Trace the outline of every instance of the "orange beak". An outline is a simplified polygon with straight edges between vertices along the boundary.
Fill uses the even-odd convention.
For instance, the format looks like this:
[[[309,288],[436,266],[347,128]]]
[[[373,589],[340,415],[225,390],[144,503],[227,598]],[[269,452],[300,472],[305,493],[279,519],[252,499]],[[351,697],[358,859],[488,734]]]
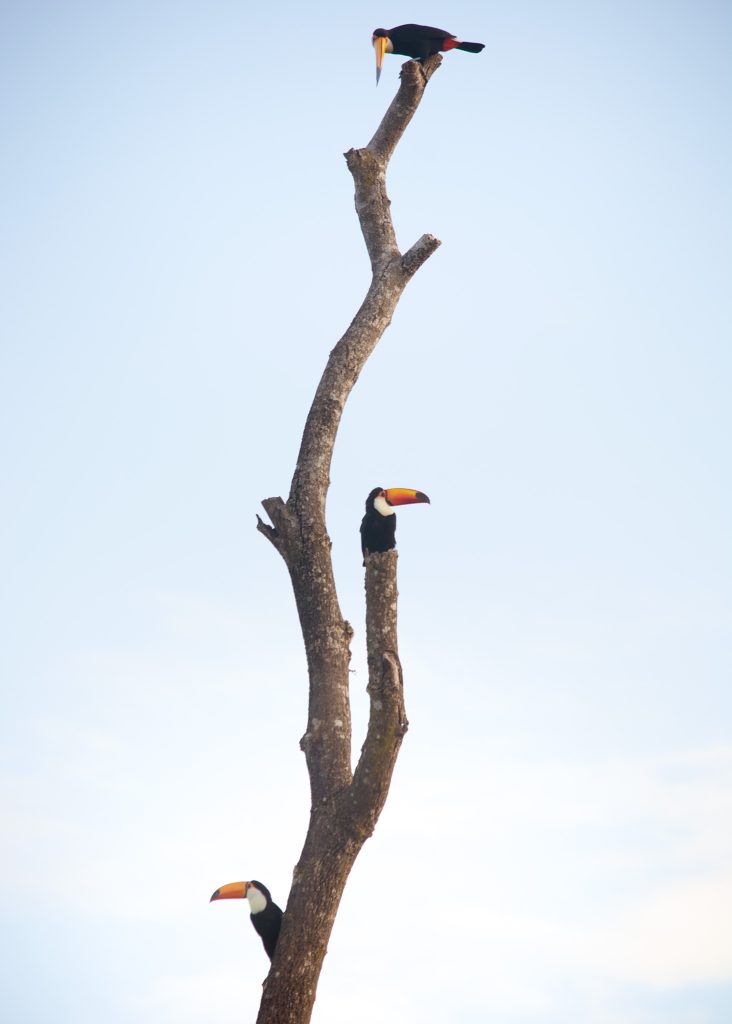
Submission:
[[[424,493],[420,491],[406,488],[387,488],[384,492],[386,499],[389,504],[394,506],[415,503],[430,503],[429,497]]]
[[[240,898],[245,898],[251,883],[247,881],[245,882],[236,882],[227,884],[217,889],[210,898],[210,902],[221,899]]]
[[[373,37],[373,43],[376,55],[376,83],[378,84],[380,77],[384,55],[386,51],[387,43],[387,38],[383,36]]]

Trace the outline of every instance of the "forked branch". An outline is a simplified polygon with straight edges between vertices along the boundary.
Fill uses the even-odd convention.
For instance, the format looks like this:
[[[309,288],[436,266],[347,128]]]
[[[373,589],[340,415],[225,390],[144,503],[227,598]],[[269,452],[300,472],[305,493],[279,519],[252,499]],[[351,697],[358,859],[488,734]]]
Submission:
[[[355,203],[372,268],[372,281],[354,320],[330,354],[307,418],[288,500],[274,497],[262,501],[272,525],[258,518],[257,527],[282,555],[291,576],[307,656],[310,686],[307,730],[302,739],[311,785],[311,817],[305,844],[295,873],[272,966],[264,991],[257,1024],[308,1024],[330,933],[350,869],[366,838],[371,834],[385,802],[399,749],[407,724],[397,643],[396,552],[371,555],[366,560],[367,641],[371,708],[367,733],[355,774],[351,774],[351,729],[349,678],[351,627],[342,617],[335,586],[325,514],[332,455],[343,410],[363,366],[390,323],[397,302],[412,276],[441,243],[433,236],[425,234],[404,254],[398,249],[386,188],[386,170],[390,157],[421,101],[427,82],[442,61],[438,54],[421,65],[411,60],[402,66],[400,89],[367,147],[344,154],[355,183]]]

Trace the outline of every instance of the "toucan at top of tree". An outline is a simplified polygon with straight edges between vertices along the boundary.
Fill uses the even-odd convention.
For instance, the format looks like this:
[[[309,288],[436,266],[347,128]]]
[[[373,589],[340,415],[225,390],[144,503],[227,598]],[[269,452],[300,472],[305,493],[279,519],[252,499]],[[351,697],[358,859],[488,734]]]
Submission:
[[[373,31],[372,40],[376,55],[376,79],[377,85],[380,77],[384,53],[391,53],[405,56],[418,60],[423,60],[430,56],[453,49],[458,49],[475,53],[481,52],[485,44],[461,41],[449,32],[433,27],[414,24],[405,24],[389,29],[378,28]]]
[[[246,898],[249,905],[251,922],[262,940],[267,955],[272,960],[279,935],[283,912],[272,900],[270,892],[260,881],[245,881],[227,884],[217,889],[211,897],[210,901],[232,898]]]
[[[372,490],[366,500],[366,512],[360,526],[362,551],[365,559],[367,555],[390,550],[395,547],[396,516],[394,506],[416,503],[430,503],[429,497],[421,491],[404,488],[383,488],[377,487]]]

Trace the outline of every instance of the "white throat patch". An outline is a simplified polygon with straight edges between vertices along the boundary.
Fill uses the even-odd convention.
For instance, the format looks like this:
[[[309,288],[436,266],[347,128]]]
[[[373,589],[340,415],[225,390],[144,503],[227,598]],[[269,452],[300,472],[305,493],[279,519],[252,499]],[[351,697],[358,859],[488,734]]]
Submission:
[[[247,898],[251,914],[256,914],[261,912],[267,907],[267,900],[263,893],[254,887],[250,887],[247,892]]]
[[[389,505],[385,498],[380,495],[373,500],[374,508],[383,516],[395,515],[395,511],[393,507]]]

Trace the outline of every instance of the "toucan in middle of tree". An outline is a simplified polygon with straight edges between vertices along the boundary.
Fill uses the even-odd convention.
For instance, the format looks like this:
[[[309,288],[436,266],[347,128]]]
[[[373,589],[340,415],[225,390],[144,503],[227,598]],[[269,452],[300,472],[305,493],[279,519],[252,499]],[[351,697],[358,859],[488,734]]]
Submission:
[[[250,910],[250,918],[253,926],[261,938],[267,954],[272,961],[280,930],[283,912],[272,900],[270,892],[260,881],[245,881],[227,884],[217,889],[211,897],[210,902],[221,899],[236,898],[247,898]]]
[[[394,506],[416,503],[430,503],[429,497],[421,491],[404,488],[385,488],[377,487],[372,490],[366,500],[366,511],[360,526],[362,551],[365,559],[367,555],[390,550],[395,547],[396,516]]]
[[[458,49],[474,53],[481,52],[486,44],[461,41],[449,32],[433,27],[414,24],[405,24],[389,29],[378,28],[373,31],[372,40],[376,55],[376,77],[377,85],[380,77],[384,53],[398,54],[418,60],[423,60],[430,56],[453,49]]]

